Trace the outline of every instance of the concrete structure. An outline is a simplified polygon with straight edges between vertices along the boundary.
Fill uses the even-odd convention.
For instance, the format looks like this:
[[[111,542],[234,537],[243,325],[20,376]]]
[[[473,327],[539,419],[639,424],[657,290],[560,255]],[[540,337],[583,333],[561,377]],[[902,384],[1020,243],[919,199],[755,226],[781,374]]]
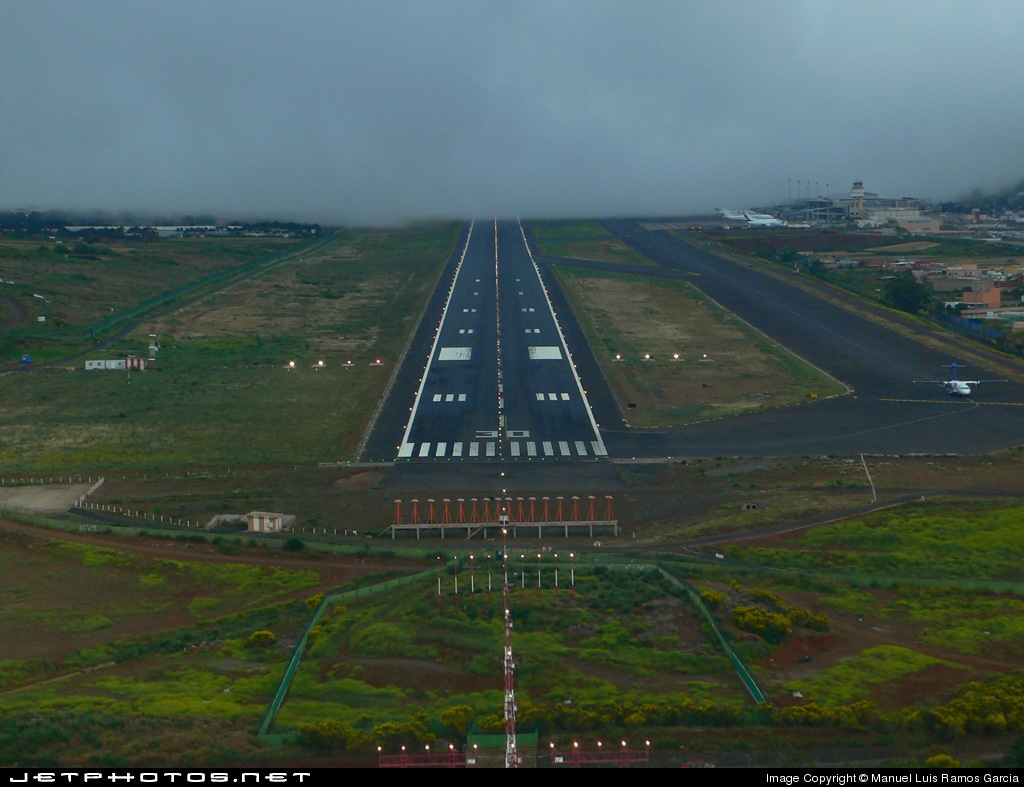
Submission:
[[[984,305],[993,308],[1000,308],[1001,292],[999,288],[983,285],[979,285],[977,288],[970,291],[965,291],[962,296],[962,303]]]
[[[968,289],[978,285],[980,280],[976,278],[965,278],[949,276],[934,276],[930,277],[924,274],[917,278],[923,281],[929,281],[934,292],[954,292]]]
[[[280,513],[257,511],[253,511],[246,514],[247,528],[248,532],[271,533],[282,532],[290,528],[295,518],[294,516],[286,515]]]
[[[84,369],[88,371],[93,370],[145,370],[148,364],[147,360],[139,357],[130,356],[125,359],[103,360],[86,360]]]
[[[931,218],[923,216],[919,218],[897,218],[897,223],[900,228],[913,234],[938,233],[942,231],[942,220],[938,218]]]
[[[864,205],[865,191],[862,181],[855,181],[851,190],[850,195],[851,203],[848,211],[850,218],[857,219],[865,218],[865,209]]]

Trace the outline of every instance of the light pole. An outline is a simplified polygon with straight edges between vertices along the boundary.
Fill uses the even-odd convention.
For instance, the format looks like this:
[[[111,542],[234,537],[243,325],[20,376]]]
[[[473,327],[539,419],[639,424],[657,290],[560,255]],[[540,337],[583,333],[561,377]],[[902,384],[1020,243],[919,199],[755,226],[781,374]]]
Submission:
[[[440,554],[437,557],[438,564],[437,562],[438,569],[437,580],[437,589],[438,607],[440,611],[442,605],[441,588],[441,578],[442,558]]]

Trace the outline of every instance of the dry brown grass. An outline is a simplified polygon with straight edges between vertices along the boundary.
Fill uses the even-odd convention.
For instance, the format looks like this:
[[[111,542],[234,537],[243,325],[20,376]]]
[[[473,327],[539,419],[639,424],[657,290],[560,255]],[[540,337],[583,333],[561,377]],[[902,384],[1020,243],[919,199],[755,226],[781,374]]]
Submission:
[[[631,248],[623,242],[614,238],[563,242],[550,241],[541,245],[544,251],[552,256],[565,257],[574,259],[587,260],[642,267],[654,267],[654,263]]]
[[[324,298],[324,291],[332,286],[322,282],[323,270],[341,266],[364,257],[357,247],[332,245],[270,274],[243,282],[212,298],[206,299],[164,320],[158,327],[161,332],[173,333],[178,338],[186,341],[216,337],[268,334],[302,335],[308,340],[312,351],[322,353],[350,353],[357,357],[377,344],[379,330],[369,323],[356,332],[341,333],[337,327],[355,317],[372,312],[402,289],[403,282],[396,276],[382,272],[380,276],[360,280],[357,287],[346,291],[340,297]]]
[[[767,407],[787,405],[806,400],[809,394],[830,395],[844,391],[840,385],[795,357],[685,283],[587,271],[558,269],[558,275],[574,310],[632,426],[669,426]]]

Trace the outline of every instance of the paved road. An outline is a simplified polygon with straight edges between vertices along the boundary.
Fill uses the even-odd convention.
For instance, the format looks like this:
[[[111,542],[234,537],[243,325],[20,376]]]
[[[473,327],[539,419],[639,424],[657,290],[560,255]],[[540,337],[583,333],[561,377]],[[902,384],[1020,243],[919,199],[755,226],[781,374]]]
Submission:
[[[539,270],[534,262],[519,221],[475,222],[466,233],[443,276],[443,297],[433,299],[404,364],[418,370],[415,381],[413,373],[405,370],[379,420],[378,435],[369,440],[363,459],[410,461],[490,460],[495,461],[554,461],[604,458],[607,452]],[[400,436],[396,427],[400,417],[403,421]]]

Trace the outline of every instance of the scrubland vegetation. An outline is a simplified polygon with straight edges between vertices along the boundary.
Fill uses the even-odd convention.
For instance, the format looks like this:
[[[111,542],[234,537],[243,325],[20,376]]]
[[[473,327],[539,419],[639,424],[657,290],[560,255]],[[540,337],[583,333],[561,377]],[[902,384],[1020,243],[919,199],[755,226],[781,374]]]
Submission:
[[[726,547],[727,562],[661,557],[660,564],[578,556],[574,594],[563,564],[556,598],[552,564],[543,568],[539,592],[534,561],[511,561],[519,729],[562,744],[578,739],[642,735],[666,753],[685,745],[690,756],[727,759],[737,750],[768,760],[782,748],[798,759],[807,747],[840,746],[891,761],[894,746],[907,762],[922,762],[943,746],[952,751],[1003,749],[1024,730],[1024,677],[1018,670],[1021,638],[1014,627],[1021,593],[1018,546],[1001,540],[1014,521],[1014,504],[913,505],[762,544]],[[25,632],[4,646],[0,708],[0,757],[5,764],[51,763],[149,764],[162,742],[168,742],[166,763],[189,747],[205,762],[258,762],[262,758],[365,757],[382,747],[465,740],[464,735],[502,731],[502,605],[497,561],[460,559],[458,600],[454,597],[455,563],[440,573],[441,595],[431,579],[333,605],[309,633],[309,644],[271,729],[277,748],[257,748],[254,731],[281,679],[292,645],[324,595],[315,591],[317,560],[305,571],[143,558],[116,550],[12,537],[6,565],[18,603],[4,613],[3,628]],[[948,546],[969,539],[980,549],[986,535],[998,548],[975,579],[950,570],[959,559]],[[55,594],[27,581],[59,571],[64,592],[93,581],[98,589],[88,605],[59,607],[65,593]],[[871,553],[888,556],[902,548],[933,556],[890,575],[888,561],[873,575]],[[720,636],[752,673],[770,703],[755,704],[719,643]],[[714,632],[677,579],[698,589],[721,634]],[[34,619],[34,640],[48,643],[49,655],[29,657],[21,646]],[[859,552],[867,563],[843,567],[846,550]],[[125,635],[123,626],[148,620],[146,632]],[[769,729],[777,736],[773,745],[757,749]],[[33,566],[10,573],[28,555]],[[197,730],[217,736],[200,743]]]

